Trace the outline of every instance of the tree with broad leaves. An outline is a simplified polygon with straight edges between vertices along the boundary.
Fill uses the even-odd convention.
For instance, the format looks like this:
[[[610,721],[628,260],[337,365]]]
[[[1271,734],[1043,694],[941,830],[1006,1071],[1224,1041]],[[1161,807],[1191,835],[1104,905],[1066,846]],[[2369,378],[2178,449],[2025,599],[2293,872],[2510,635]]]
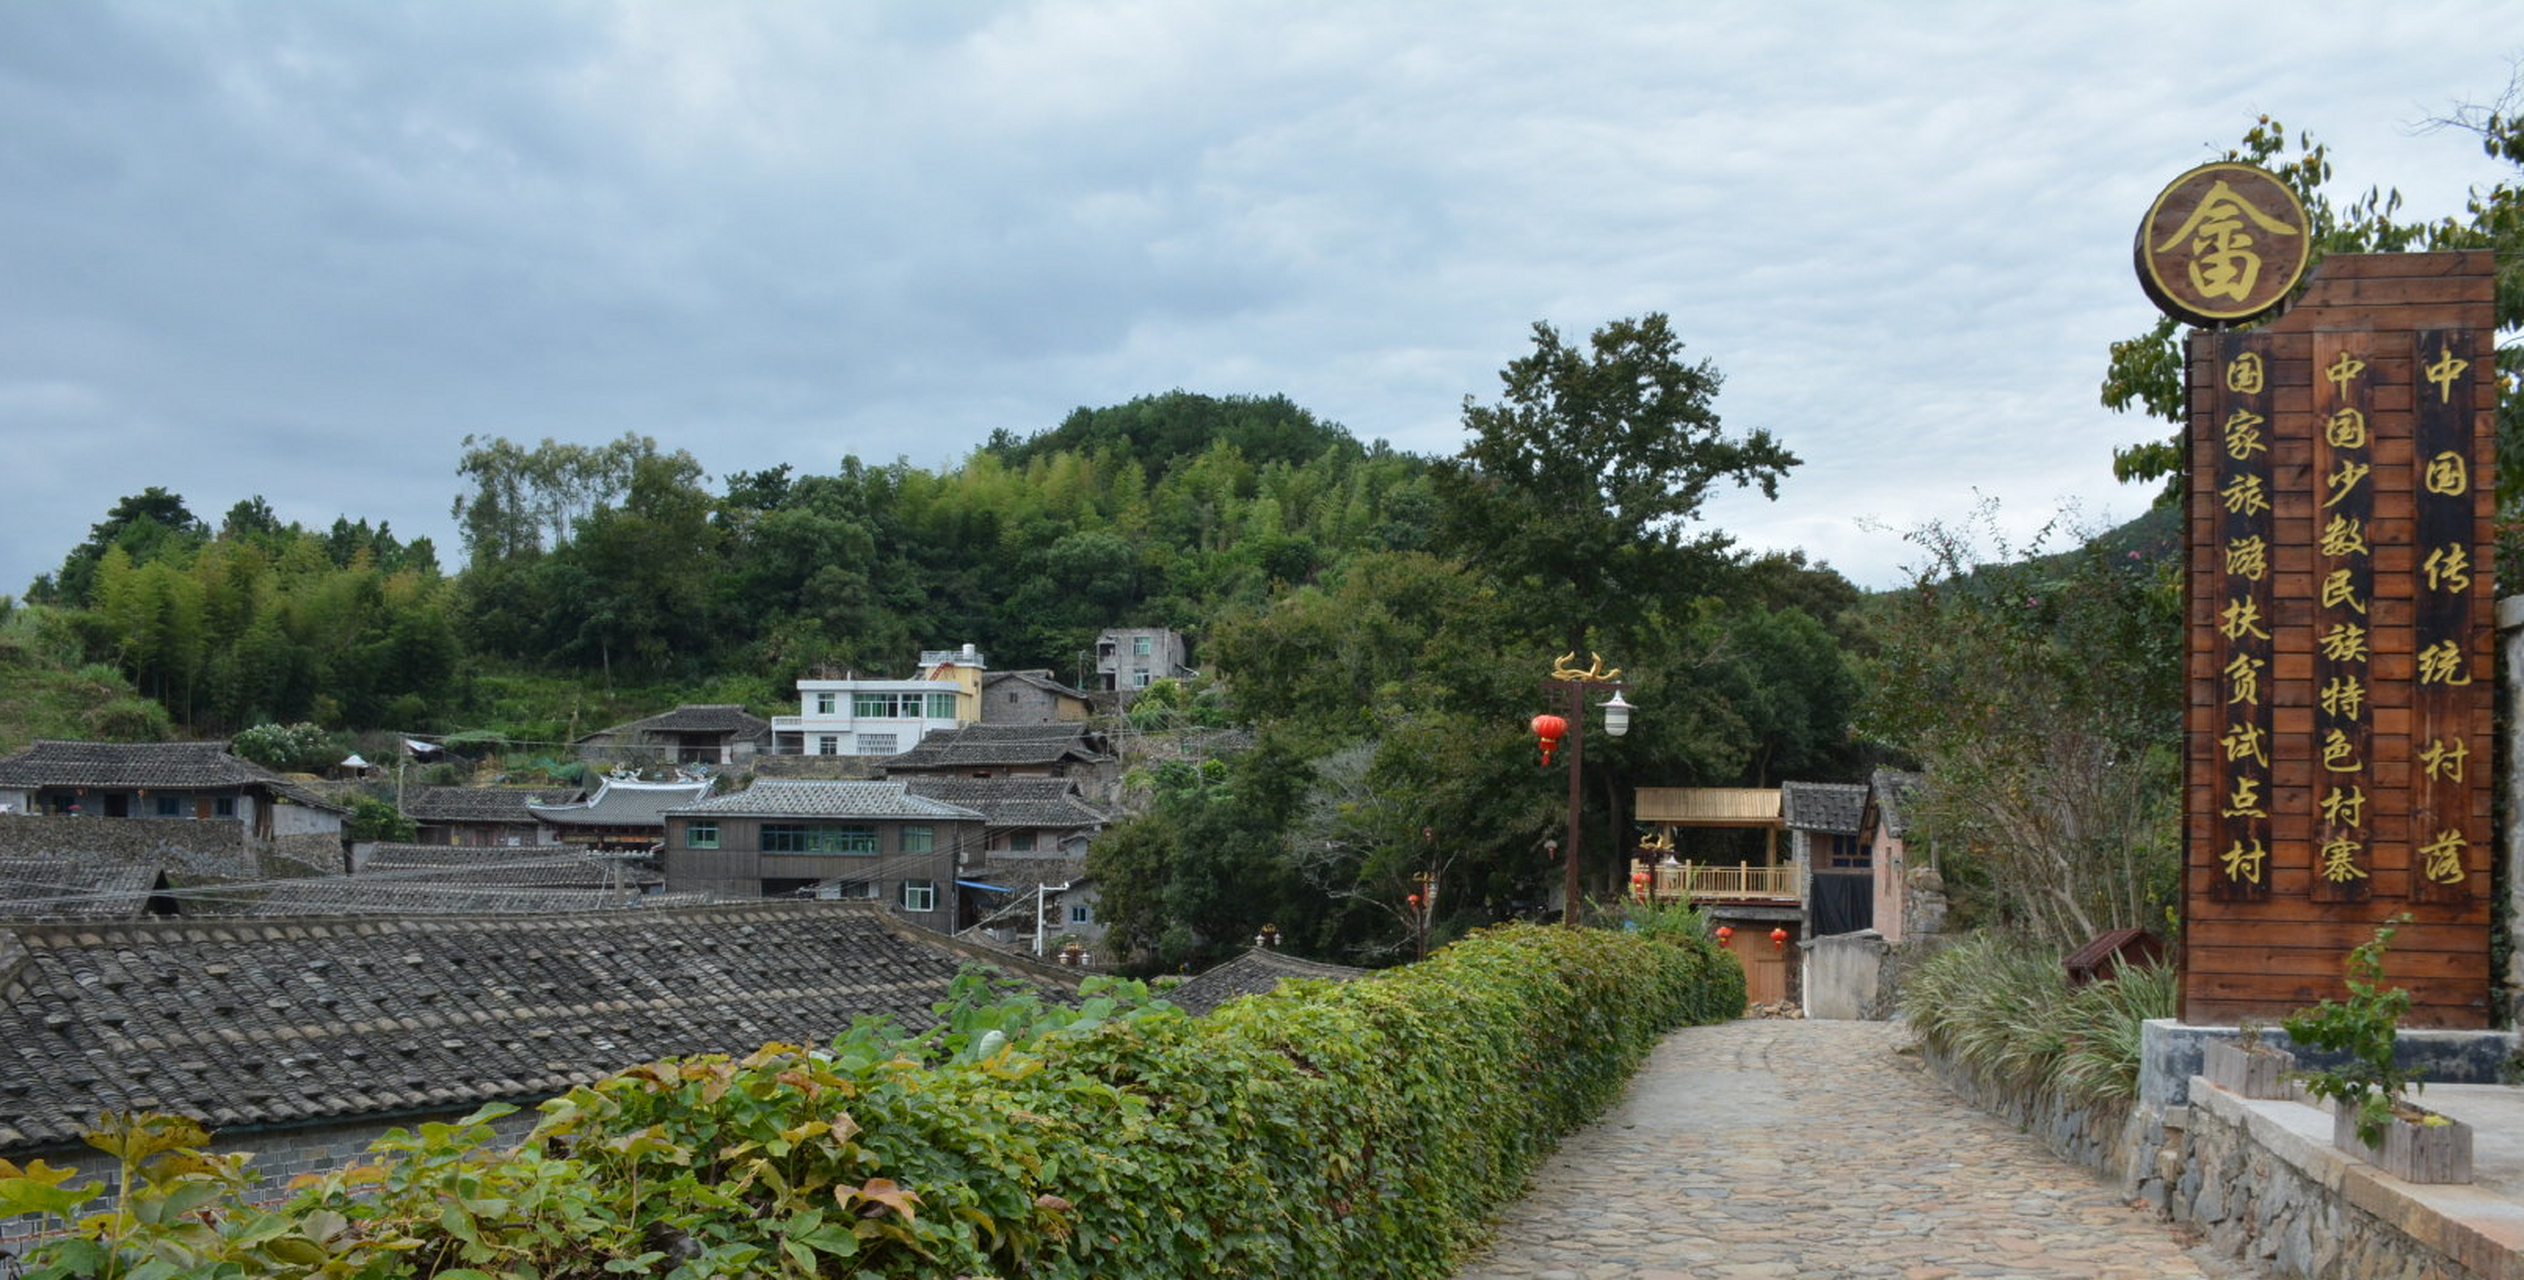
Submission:
[[[1583,349],[1568,343],[1546,322],[1533,326],[1534,350],[1501,371],[1505,400],[1484,406],[1467,397],[1462,417],[1472,439],[1434,471],[1442,542],[1518,601],[1532,625],[1548,629],[1564,651],[1584,650],[1590,626],[1624,627],[1655,597],[1698,593],[1733,559],[1724,533],[1689,528],[1714,485],[1728,480],[1775,498],[1778,480],[1800,461],[1762,429],[1736,438],[1726,434],[1711,403],[1723,378],[1708,361],[1687,362],[1665,315],[1615,321],[1595,331]]]

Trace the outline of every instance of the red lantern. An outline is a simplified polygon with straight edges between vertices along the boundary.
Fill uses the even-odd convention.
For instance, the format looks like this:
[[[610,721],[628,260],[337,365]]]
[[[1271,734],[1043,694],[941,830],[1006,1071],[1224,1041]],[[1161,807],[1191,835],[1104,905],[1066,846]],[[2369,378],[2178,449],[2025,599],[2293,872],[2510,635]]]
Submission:
[[[1770,939],[1773,943],[1775,948],[1783,950],[1789,938],[1787,931],[1782,928],[1774,928],[1770,934]]]
[[[1567,721],[1562,717],[1548,713],[1535,716],[1529,724],[1539,742],[1542,764],[1548,767],[1558,744],[1567,731]]]
[[[1645,902],[1649,895],[1650,874],[1645,871],[1637,871],[1631,875],[1631,884],[1634,901]]]
[[[1722,946],[1729,943],[1735,931],[1729,926],[1719,926],[1715,932],[1715,936]]]
[[[1415,893],[1408,896],[1408,904],[1415,912],[1420,906],[1422,900],[1420,895]]]

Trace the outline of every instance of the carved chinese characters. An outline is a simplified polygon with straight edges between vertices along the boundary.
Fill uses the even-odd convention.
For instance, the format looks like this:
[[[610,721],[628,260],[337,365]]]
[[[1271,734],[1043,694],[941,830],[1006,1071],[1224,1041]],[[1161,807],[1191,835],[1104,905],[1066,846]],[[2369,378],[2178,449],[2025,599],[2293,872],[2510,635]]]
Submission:
[[[2195,332],[2189,342],[2188,682],[2182,1016],[2197,1022],[2275,1016],[2339,993],[2338,954],[2406,911],[2393,980],[2413,992],[2412,1025],[2481,1026],[2489,1024],[2490,719],[2493,691],[2492,465],[2494,277],[2487,253],[2334,256],[2286,314],[2250,332]]]
[[[2217,512],[2219,574],[2210,662],[2215,666],[2219,732],[2210,767],[2218,802],[2210,847],[2218,851],[2212,893],[2229,900],[2268,896],[2273,786],[2273,610],[2274,472],[2268,434],[2272,410],[2267,344],[2243,335],[2224,335],[2218,344],[2215,441],[2211,477]]]
[[[2301,275],[2311,252],[2305,212],[2292,191],[2270,173],[2248,164],[2223,162],[2203,166],[2179,177],[2161,192],[2140,228],[2133,247],[2143,286],[2161,309],[2193,324],[2231,323],[2263,315],[2282,303]]]

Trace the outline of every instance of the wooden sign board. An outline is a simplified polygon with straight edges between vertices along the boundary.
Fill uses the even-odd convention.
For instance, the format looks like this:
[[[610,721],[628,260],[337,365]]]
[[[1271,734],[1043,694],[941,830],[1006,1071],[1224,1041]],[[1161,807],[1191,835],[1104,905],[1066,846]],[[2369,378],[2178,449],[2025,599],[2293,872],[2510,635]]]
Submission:
[[[2490,570],[2496,392],[2492,256],[2486,252],[2332,256],[2285,315],[2253,331],[2194,332],[2189,341],[2188,648],[2182,1017],[2195,1023],[2274,1018],[2343,991],[2343,955],[2396,913],[2411,913],[2387,957],[2388,980],[2413,992],[2412,1026],[2489,1026],[2494,602]]]

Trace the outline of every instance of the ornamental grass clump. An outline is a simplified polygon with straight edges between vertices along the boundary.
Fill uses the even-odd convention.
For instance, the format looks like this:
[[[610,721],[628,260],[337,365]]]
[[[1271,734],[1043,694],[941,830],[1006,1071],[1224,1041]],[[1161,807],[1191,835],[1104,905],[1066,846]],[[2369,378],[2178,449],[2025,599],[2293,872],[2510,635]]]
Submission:
[[[1704,937],[1512,926],[1476,934],[1421,963],[1344,984],[1295,981],[1195,1020],[1131,983],[1094,986],[1077,1008],[993,995],[970,981],[921,1036],[863,1023],[821,1049],[772,1044],[740,1060],[717,1055],[650,1064],[554,1098],[520,1149],[492,1147],[488,1122],[504,1108],[388,1136],[363,1164],[312,1180],[277,1212],[242,1205],[235,1169],[202,1168],[182,1149],[151,1155],[127,1201],[31,1259],[35,1280],[75,1275],[440,1277],[444,1280],[649,1276],[1052,1277],[1167,1280],[1195,1276],[1441,1277],[1560,1138],[1606,1105],[1666,1029],[1742,1013],[1742,970]],[[0,1163],[0,1216],[39,1196],[49,1212],[70,1213],[96,1192]]]
[[[2116,977],[2069,988],[2058,950],[1993,932],[1968,936],[1926,960],[1905,980],[1903,1013],[1919,1040],[1990,1085],[2085,1104],[2121,1102],[2136,1097],[2141,1027],[2146,1019],[2173,1016],[2175,989],[2173,970],[2162,965],[2126,966]]]

